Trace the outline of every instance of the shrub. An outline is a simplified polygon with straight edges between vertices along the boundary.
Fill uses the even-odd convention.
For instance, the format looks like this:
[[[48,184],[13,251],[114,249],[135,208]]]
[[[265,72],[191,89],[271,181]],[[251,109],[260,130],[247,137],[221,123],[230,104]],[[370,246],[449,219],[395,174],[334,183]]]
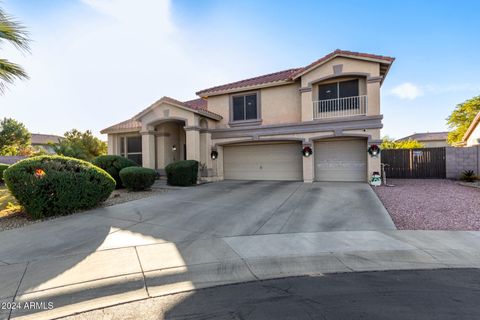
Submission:
[[[137,191],[141,191],[147,189],[151,187],[155,181],[157,173],[154,169],[139,167],[129,167],[122,169],[119,173],[123,185],[130,190]]]
[[[39,156],[23,160],[9,167],[4,173],[4,179],[9,190],[32,218],[40,218],[60,214],[67,214],[82,209],[88,209],[107,199],[115,187],[115,181],[107,172],[85,161],[61,156]]]
[[[123,186],[119,173],[124,168],[128,167],[139,166],[135,162],[126,158],[122,156],[116,155],[101,155],[92,160],[92,163],[97,166],[104,170],[108,173],[115,179],[116,183],[116,188],[122,188]]]
[[[469,182],[471,182],[475,181],[476,177],[475,172],[472,170],[464,170],[462,173],[462,177],[461,175],[462,180]]]
[[[167,175],[167,181],[169,185],[180,186],[188,186],[193,185],[197,183],[198,169],[199,164],[198,161],[192,160],[186,160],[182,161],[178,161],[170,164],[166,166],[165,170]]]
[[[4,181],[3,180],[3,174],[5,170],[10,166],[6,164],[1,164],[0,162],[0,182]]]

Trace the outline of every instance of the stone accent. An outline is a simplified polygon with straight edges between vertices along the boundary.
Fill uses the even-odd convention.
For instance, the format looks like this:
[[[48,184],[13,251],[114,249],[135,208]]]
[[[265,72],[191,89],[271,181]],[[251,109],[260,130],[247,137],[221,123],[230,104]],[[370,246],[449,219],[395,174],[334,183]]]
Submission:
[[[446,147],[446,177],[449,179],[459,179],[461,175],[464,170],[473,170],[478,176],[480,173],[480,145],[469,147]]]

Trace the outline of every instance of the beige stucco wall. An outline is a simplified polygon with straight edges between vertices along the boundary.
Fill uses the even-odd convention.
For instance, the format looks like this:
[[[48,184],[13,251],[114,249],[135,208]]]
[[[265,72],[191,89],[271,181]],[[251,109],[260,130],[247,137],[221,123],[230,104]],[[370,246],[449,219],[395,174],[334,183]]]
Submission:
[[[467,140],[467,146],[471,146],[478,145],[480,144],[480,123],[479,123],[470,135],[468,139]]]
[[[252,91],[250,90],[245,92],[259,92],[260,102],[259,106],[261,113],[262,124],[296,123],[301,121],[301,97],[299,91],[300,83],[294,83],[280,86],[263,88]],[[208,110],[224,117],[217,125],[217,127],[228,127],[230,119],[230,94],[208,97]],[[241,92],[236,92],[235,95],[241,94]]]

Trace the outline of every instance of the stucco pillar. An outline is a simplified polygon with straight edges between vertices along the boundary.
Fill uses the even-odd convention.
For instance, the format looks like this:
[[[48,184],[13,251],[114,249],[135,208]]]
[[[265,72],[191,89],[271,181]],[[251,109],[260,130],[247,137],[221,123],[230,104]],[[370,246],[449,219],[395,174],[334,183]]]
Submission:
[[[376,80],[367,80],[367,100],[368,98],[367,107],[367,115],[379,115],[380,113],[380,80],[374,79]]]
[[[313,119],[313,107],[312,94],[312,90],[308,91],[301,92],[301,118],[302,122],[308,121],[312,121]]]
[[[195,160],[200,161],[200,135],[199,128],[185,128],[186,132],[186,142],[187,156],[187,160]]]
[[[114,148],[116,140],[114,135],[110,134],[108,134],[107,148],[107,152],[109,155],[113,155],[116,154]]]
[[[148,168],[155,169],[155,137],[153,129],[148,131],[143,131],[141,132],[142,136],[142,166]]]
[[[313,154],[308,157],[303,156],[303,177],[304,183],[312,183],[314,180],[314,157],[315,151],[313,145],[314,144],[303,144],[303,147],[309,146],[308,147],[312,148]]]

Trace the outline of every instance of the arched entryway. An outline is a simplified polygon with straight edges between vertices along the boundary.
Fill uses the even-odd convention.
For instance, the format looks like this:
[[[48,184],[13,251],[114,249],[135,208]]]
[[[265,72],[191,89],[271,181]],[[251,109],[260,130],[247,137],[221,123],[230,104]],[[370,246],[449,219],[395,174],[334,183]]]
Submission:
[[[179,120],[169,120],[157,123],[154,127],[155,137],[155,153],[156,157],[155,166],[157,170],[162,171],[164,170],[165,166],[173,162],[186,159],[186,142],[185,121]]]

